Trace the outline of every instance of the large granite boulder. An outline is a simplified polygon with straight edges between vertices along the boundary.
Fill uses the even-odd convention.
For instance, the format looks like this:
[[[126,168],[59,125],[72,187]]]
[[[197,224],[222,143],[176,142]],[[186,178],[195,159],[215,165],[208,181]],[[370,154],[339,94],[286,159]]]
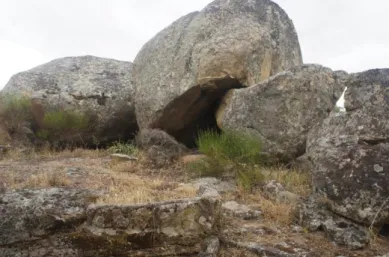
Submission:
[[[22,96],[32,100],[31,109],[37,127],[42,129],[46,113],[51,112],[65,112],[69,113],[76,112],[79,117],[85,117],[89,124],[83,124],[84,130],[81,137],[76,130],[77,135],[68,135],[74,141],[90,142],[93,136],[101,143],[107,141],[130,138],[137,129],[133,99],[134,95],[134,88],[130,80],[130,74],[133,63],[90,56],[81,56],[79,57],[69,57],[57,59],[29,70],[14,75],[1,92],[3,95]],[[65,119],[56,113],[51,119],[59,123]]]
[[[348,88],[345,94],[345,106],[346,112],[334,115],[326,119],[309,133],[307,147],[307,153],[314,166],[313,177],[313,185],[317,193],[327,199],[333,211],[347,218],[369,226],[373,224],[379,226],[389,223],[389,99],[389,69],[376,69],[355,74],[351,74],[345,82]]]
[[[270,161],[285,162],[290,161],[304,154],[308,131],[317,123],[328,117],[343,89],[342,85],[338,81],[336,74],[331,70],[319,65],[301,65],[280,73],[259,84],[251,86],[247,88],[231,90],[222,101],[217,112],[217,124],[223,130],[246,130],[256,134],[261,140],[263,144],[263,150]]]
[[[179,19],[159,33],[148,42],[144,46],[135,58],[132,78],[136,89],[135,104],[138,124],[141,129],[150,127],[165,130],[182,142],[190,143],[197,129],[215,126],[214,112],[218,102],[228,90],[258,83],[277,73],[302,63],[302,58],[297,35],[293,24],[286,13],[276,4],[269,0],[258,0],[254,1],[240,0],[216,0],[205,7],[202,11],[191,13]]]

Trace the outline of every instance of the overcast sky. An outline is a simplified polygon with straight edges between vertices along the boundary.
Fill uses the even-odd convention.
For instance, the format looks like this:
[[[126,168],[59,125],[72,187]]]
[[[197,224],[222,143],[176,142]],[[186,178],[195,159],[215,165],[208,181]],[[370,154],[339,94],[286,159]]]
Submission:
[[[146,42],[159,31],[181,16],[193,11],[200,10],[208,4],[209,0],[71,0],[0,0],[0,89],[6,84],[11,75],[57,58],[66,56],[89,55],[132,61],[142,46]],[[389,0],[275,0],[288,14],[293,21],[298,33],[305,63],[319,63],[334,69],[341,69],[351,72],[362,71],[367,69],[389,67],[389,35],[387,27],[389,23]]]

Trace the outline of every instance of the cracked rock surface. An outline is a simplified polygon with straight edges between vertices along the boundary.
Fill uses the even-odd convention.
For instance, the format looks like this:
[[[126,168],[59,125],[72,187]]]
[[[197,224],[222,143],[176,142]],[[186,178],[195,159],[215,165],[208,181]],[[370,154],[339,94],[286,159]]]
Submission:
[[[217,112],[217,124],[222,129],[246,131],[258,136],[263,144],[263,149],[270,162],[288,162],[305,153],[306,142],[308,131],[317,123],[326,118],[334,107],[343,90],[343,86],[339,83],[337,74],[330,69],[319,65],[301,65],[281,72],[265,81],[247,88],[231,90],[224,98]]]
[[[296,217],[299,224],[312,232],[322,230],[330,240],[341,246],[345,246],[353,250],[362,249],[368,245],[371,239],[370,234],[367,228],[359,225],[332,212],[325,203],[322,202],[318,196],[312,196],[297,205],[296,212]]]
[[[370,226],[373,222],[377,227],[387,223],[389,219],[389,205],[387,204],[389,195],[389,69],[376,69],[350,75],[344,84],[348,87],[345,96],[345,107],[347,112],[332,116],[326,119],[309,133],[307,147],[307,153],[313,164],[313,185],[317,193],[328,199],[331,209],[336,213],[355,221]]]
[[[32,190],[28,189],[7,191],[0,195],[0,256],[8,257],[15,256],[74,256],[75,252],[69,244],[65,235],[68,230],[78,226],[83,223],[86,218],[85,211],[86,206],[96,197],[101,193],[86,190],[72,189],[50,188],[51,189]]]

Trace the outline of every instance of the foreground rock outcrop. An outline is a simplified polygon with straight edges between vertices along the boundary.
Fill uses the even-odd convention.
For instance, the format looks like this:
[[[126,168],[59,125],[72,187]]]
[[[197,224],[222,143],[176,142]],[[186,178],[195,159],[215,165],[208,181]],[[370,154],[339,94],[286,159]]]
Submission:
[[[90,142],[93,136],[101,143],[114,140],[130,138],[137,131],[134,106],[134,88],[130,80],[130,74],[133,63],[90,56],[81,56],[79,57],[69,57],[57,59],[29,70],[17,74],[12,77],[1,93],[7,95],[22,95],[32,100],[32,111],[38,127],[42,127],[45,119],[45,113],[52,111],[73,111],[87,117],[91,124],[85,124],[88,130],[78,136],[70,135],[66,140]]]
[[[189,14],[181,18],[159,33],[144,46],[135,59],[132,78],[136,89],[135,104],[138,124],[141,129],[150,127],[164,130],[186,144],[191,144],[198,128],[215,127],[214,111],[223,95],[231,88],[237,88],[258,83],[277,73],[303,63],[297,35],[292,22],[284,11],[276,4],[268,0],[246,1],[239,0],[231,1],[216,0],[200,11]]]
[[[198,198],[140,205],[89,205],[97,197],[92,192],[85,190],[51,188],[42,190],[26,190],[8,191],[0,196],[0,228],[2,232],[0,236],[0,256],[4,257],[25,256],[33,257],[48,256],[61,256],[65,257],[78,256],[185,256],[195,256],[208,248],[204,239],[218,233],[221,227],[220,211],[221,207],[220,201],[212,198]]]
[[[318,196],[312,196],[298,204],[296,211],[296,221],[310,232],[323,231],[328,239],[340,246],[345,246],[353,250],[359,250],[365,248],[370,243],[371,237],[371,233],[367,228],[355,223],[350,220],[335,214],[328,209],[328,202]]]
[[[219,127],[223,130],[244,130],[253,133],[258,136],[263,144],[263,149],[270,161],[277,161],[288,162],[305,153],[307,134],[314,125],[327,117],[334,107],[343,90],[343,86],[333,71],[320,65],[301,65],[280,73],[261,83],[248,88],[231,90],[223,100],[217,112],[217,120]]]
[[[338,214],[354,221],[368,226],[374,225],[379,227],[389,223],[389,207],[388,203],[389,193],[389,69],[376,69],[350,75],[344,84],[348,87],[345,96],[345,107],[347,112],[332,116],[326,119],[309,133],[307,147],[307,153],[313,164],[313,185],[317,193],[327,199],[331,210]]]
[[[83,223],[86,218],[85,209],[98,195],[96,192],[92,192],[88,190],[77,190],[73,189],[69,190],[56,188],[36,190],[27,190],[8,191],[0,195],[0,256],[6,257],[23,256],[76,256],[75,250],[67,242],[66,233],[73,228],[78,226]],[[49,245],[51,240],[54,245]]]

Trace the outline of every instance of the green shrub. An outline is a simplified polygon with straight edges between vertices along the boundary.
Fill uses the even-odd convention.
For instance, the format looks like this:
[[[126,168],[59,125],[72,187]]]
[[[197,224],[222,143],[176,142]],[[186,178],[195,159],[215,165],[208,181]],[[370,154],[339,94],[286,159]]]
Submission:
[[[108,148],[108,151],[111,153],[117,153],[129,155],[133,155],[137,153],[138,150],[134,144],[117,141],[118,142],[114,142],[112,146]]]
[[[204,159],[188,164],[187,169],[188,167],[189,172],[202,176],[213,176],[217,177],[222,176],[227,173],[232,173],[235,177],[242,188],[249,189],[262,180],[263,176],[256,166],[260,161],[261,144],[258,138],[245,132],[227,131],[220,133],[208,130],[200,133],[197,142],[198,148],[200,152],[206,155]]]
[[[41,139],[46,140],[53,142],[58,142],[69,139],[76,136],[80,136],[82,132],[86,132],[92,124],[90,123],[90,119],[86,115],[71,111],[56,110],[44,113],[43,121],[40,129],[36,133],[37,137]]]
[[[32,103],[29,97],[20,95],[2,94],[0,97],[0,118],[6,126],[6,128],[10,134],[17,133],[23,125],[27,122],[33,122],[33,116],[31,110]]]

